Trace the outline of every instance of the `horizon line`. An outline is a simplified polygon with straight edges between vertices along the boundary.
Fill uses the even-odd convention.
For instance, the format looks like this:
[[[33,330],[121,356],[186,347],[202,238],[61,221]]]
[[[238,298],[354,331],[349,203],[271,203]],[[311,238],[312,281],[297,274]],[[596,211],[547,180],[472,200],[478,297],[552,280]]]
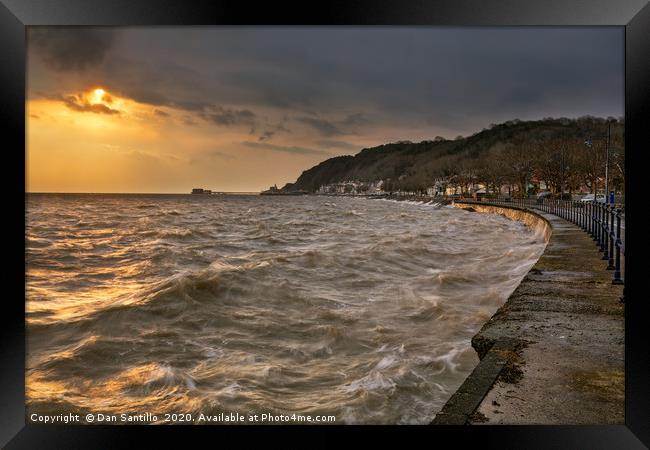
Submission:
[[[225,194],[257,194],[263,191],[259,191],[211,191],[211,194],[193,194],[190,192],[94,192],[56,191],[25,191],[25,194],[87,194],[91,195],[100,194],[106,194],[137,195],[202,195]]]

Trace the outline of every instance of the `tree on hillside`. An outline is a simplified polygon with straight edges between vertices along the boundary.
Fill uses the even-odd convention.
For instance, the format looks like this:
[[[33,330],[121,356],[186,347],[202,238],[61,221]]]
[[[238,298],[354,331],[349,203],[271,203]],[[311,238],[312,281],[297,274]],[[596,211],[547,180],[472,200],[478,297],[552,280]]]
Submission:
[[[503,156],[503,149],[497,148],[479,160],[479,168],[477,172],[478,178],[483,181],[486,186],[486,192],[492,191],[492,193],[499,194],[501,186],[508,183],[508,168],[505,160]]]
[[[478,167],[475,160],[466,160],[459,161],[458,165],[458,169],[459,169],[457,178],[460,189],[462,194],[469,193],[471,186],[479,181],[478,176]]]
[[[572,179],[579,167],[579,160],[578,156],[582,150],[576,140],[564,137],[555,138],[537,141],[534,146],[536,149],[536,160],[537,174],[539,178],[545,180],[554,194],[560,195],[570,188],[571,181],[575,186],[575,180]]]
[[[454,194],[456,194],[458,189],[458,185],[459,167],[455,158],[447,157],[441,161],[439,166],[436,172],[435,179],[444,186],[445,192],[448,186],[452,187],[454,190]]]
[[[622,127],[619,128],[622,128],[612,135],[610,151],[610,184],[615,190],[624,192],[625,186],[625,156],[624,135]]]
[[[305,171],[290,189],[314,191],[321,185],[335,183],[344,179],[369,182],[389,179],[393,181],[385,186],[386,190],[402,188],[412,191],[422,191],[436,183],[466,193],[474,183],[485,184],[488,189],[496,193],[504,184],[523,193],[534,175],[556,192],[564,191],[573,192],[586,184],[593,191],[597,184],[601,184],[604,177],[605,151],[603,140],[595,138],[607,132],[607,123],[605,119],[586,116],[579,119],[550,119],[522,122],[514,120],[456,140],[438,140],[416,143],[404,141],[365,149],[354,156],[342,156],[331,158]],[[623,120],[612,122],[612,139],[609,178],[611,186],[621,191],[624,185],[624,160]],[[583,144],[588,135],[594,138],[591,149]]]
[[[584,184],[589,189],[591,193],[595,193],[597,186],[598,180],[604,178],[605,156],[605,146],[604,142],[593,142],[591,147],[587,147],[583,145],[582,151],[578,153],[577,157],[578,161],[579,172],[582,178]]]
[[[519,192],[525,193],[534,172],[537,155],[535,146],[524,136],[516,136],[505,147],[501,154],[502,160],[502,166],[504,169],[504,175],[509,176],[512,183],[518,187]]]

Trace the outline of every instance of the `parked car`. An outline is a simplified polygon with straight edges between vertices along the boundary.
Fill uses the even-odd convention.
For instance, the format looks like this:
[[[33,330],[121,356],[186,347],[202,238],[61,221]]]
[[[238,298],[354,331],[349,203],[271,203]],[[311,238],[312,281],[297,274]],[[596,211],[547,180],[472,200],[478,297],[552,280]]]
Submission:
[[[538,204],[543,204],[543,201],[546,199],[550,198],[550,197],[552,193],[549,191],[543,191],[538,193],[537,192],[536,199],[537,199],[536,202]]]
[[[578,201],[583,202],[593,202],[594,200],[594,194],[587,194]],[[596,202],[602,203],[606,203],[605,195],[603,194],[597,194],[596,197]]]

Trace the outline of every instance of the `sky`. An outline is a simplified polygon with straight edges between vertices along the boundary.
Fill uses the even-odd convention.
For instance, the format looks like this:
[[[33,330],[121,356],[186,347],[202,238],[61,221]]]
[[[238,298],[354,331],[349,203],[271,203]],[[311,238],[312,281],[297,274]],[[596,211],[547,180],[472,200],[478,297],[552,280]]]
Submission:
[[[524,28],[378,27],[29,27],[28,31],[27,102],[27,192],[108,192],[187,193],[194,187],[231,192],[253,192],[294,181],[302,172],[330,157],[356,153],[365,148],[401,140],[422,141],[440,136],[451,139],[472,134],[494,124],[514,119],[533,120],[547,117],[624,116],[624,33],[622,27]]]

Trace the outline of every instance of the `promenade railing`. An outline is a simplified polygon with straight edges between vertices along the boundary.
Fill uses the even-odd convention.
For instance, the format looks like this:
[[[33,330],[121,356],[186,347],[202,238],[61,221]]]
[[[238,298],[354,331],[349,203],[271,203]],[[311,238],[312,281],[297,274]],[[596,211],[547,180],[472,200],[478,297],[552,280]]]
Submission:
[[[622,208],[597,201],[582,201],[542,198],[495,197],[489,198],[485,197],[477,200],[469,199],[456,199],[460,202],[501,204],[505,206],[515,206],[543,211],[560,217],[579,226],[592,237],[598,249],[602,254],[602,260],[606,261],[606,269],[613,271],[612,284],[624,285],[625,276],[625,216]]]

